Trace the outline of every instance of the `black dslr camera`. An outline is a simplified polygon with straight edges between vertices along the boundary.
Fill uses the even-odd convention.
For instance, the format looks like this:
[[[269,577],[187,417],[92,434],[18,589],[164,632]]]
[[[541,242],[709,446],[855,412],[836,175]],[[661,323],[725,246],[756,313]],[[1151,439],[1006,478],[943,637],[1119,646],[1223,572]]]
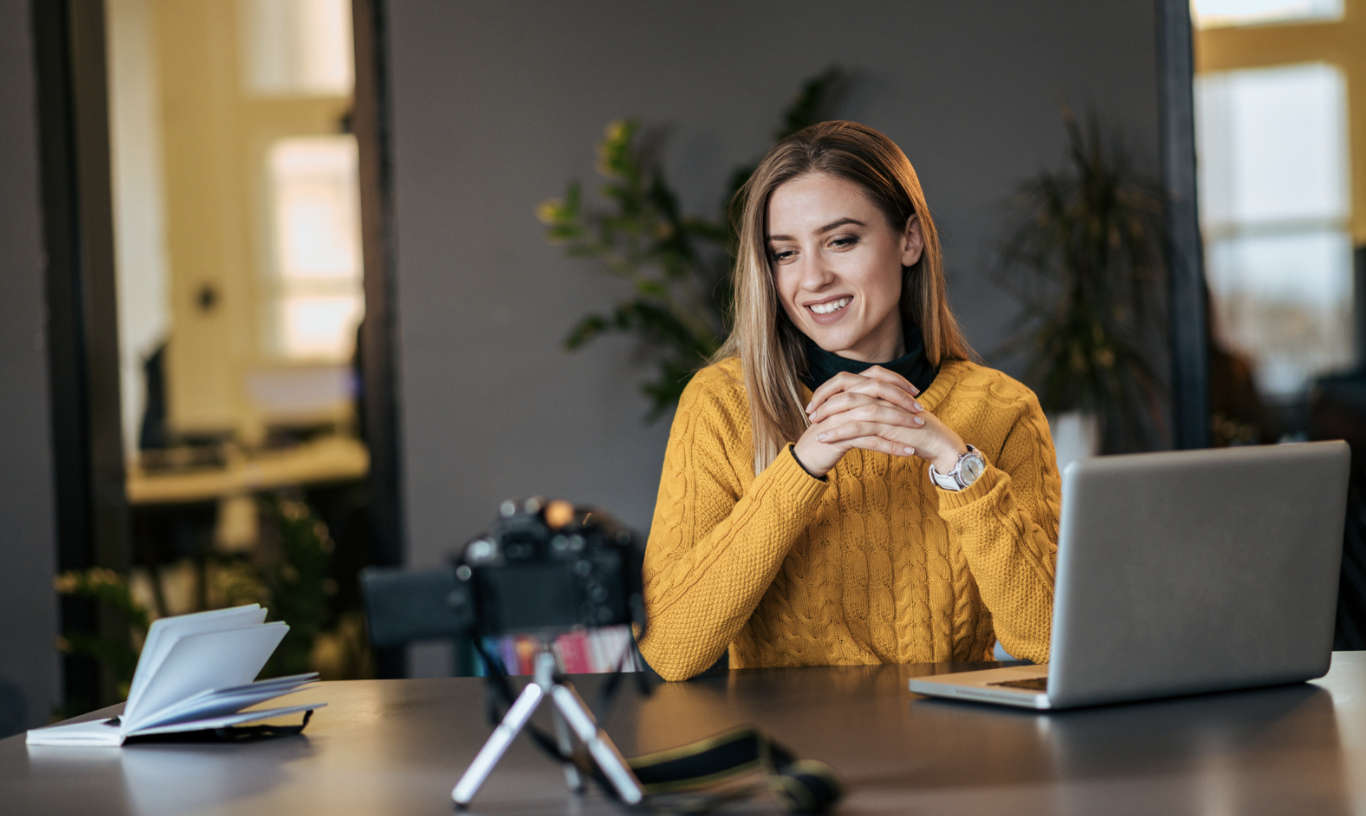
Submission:
[[[419,572],[372,568],[361,571],[371,642],[378,647],[418,640],[525,633],[546,636],[574,629],[645,623],[641,581],[643,546],[637,535],[601,511],[574,507],[563,500],[547,501],[538,497],[519,502],[505,501],[490,531],[468,542],[444,568]]]

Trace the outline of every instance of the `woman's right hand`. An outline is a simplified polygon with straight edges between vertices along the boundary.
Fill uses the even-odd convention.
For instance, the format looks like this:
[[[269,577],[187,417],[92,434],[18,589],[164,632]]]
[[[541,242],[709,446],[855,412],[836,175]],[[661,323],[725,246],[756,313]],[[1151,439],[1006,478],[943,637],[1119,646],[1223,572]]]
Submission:
[[[916,455],[914,448],[894,437],[906,437],[905,430],[920,430],[925,424],[925,419],[917,415],[925,410],[916,400],[918,389],[903,377],[882,367],[874,366],[858,374],[842,372],[823,384],[815,391],[807,409],[814,421],[796,442],[794,453],[807,471],[818,477],[824,477],[850,449],[857,448],[882,452],[901,457]],[[827,443],[822,437],[836,440]]]

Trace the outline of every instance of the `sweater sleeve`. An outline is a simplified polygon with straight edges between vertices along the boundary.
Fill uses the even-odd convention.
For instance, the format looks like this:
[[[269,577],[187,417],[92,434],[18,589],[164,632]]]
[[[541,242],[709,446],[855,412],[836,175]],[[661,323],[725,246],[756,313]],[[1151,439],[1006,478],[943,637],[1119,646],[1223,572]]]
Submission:
[[[705,670],[718,659],[750,617],[777,574],[792,545],[805,530],[827,486],[825,482],[809,475],[787,451],[744,487],[731,458],[749,462],[748,415],[742,401],[700,381],[715,379],[698,375],[684,393],[671,430],[644,565],[644,592],[648,627],[639,645],[647,661],[664,679],[683,680]]]
[[[940,513],[960,543],[983,600],[991,614],[997,638],[1011,655],[1044,664],[1049,658],[1061,486],[1047,420],[1032,392],[1022,399],[1000,451],[976,482],[961,492],[939,490]]]

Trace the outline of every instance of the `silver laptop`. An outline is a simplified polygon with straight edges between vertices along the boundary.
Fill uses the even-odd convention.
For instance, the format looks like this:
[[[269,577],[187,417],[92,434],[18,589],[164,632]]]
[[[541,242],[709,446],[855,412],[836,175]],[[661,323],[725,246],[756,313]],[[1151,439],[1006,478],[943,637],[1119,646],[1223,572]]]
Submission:
[[[1350,461],[1349,445],[1337,441],[1104,457],[1075,461],[1064,472],[1050,663],[928,676],[910,680],[910,690],[919,694],[1042,709],[1058,709],[1303,681],[1325,675],[1330,663]]]

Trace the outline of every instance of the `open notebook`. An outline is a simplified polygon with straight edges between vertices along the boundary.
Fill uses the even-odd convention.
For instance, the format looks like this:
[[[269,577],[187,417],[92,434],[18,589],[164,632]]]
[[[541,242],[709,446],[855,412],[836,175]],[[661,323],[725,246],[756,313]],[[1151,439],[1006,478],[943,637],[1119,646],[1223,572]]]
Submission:
[[[306,711],[326,705],[313,703],[266,710],[242,711],[252,706],[292,692],[317,679],[316,672],[252,682],[289,629],[284,622],[265,623],[266,611],[259,604],[161,619],[152,624],[140,657],[124,710],[119,717],[29,730],[26,741],[28,745],[120,746],[128,737],[221,728]]]

